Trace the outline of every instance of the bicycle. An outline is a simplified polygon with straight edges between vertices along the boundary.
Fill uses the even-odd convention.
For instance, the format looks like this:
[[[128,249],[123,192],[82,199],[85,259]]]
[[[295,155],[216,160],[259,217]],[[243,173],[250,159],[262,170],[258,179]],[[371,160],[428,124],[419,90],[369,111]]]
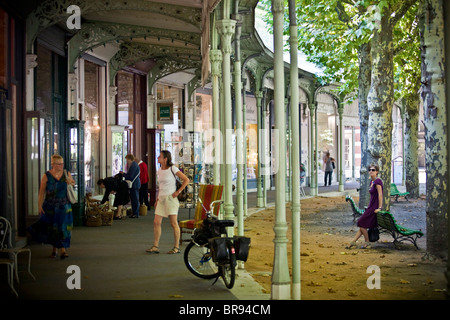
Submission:
[[[191,241],[187,246],[184,252],[184,261],[189,271],[196,276],[203,279],[216,279],[213,284],[217,281],[220,276],[229,290],[234,286],[235,280],[235,271],[238,260],[246,261],[248,256],[250,238],[240,237],[228,238],[227,227],[234,227],[234,220],[220,220],[213,214],[214,210],[214,206],[218,203],[223,203],[223,200],[218,200],[211,202],[209,211],[204,207],[202,202],[199,198],[199,200],[206,212],[206,217],[203,221],[201,228],[194,229]]]

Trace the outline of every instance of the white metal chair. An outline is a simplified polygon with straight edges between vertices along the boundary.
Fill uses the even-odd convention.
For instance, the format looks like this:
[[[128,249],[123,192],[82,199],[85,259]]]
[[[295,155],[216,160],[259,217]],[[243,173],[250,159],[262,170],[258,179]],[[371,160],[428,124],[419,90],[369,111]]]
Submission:
[[[19,284],[18,267],[18,260],[17,258],[18,254],[26,252],[28,255],[28,272],[35,281],[34,275],[30,272],[31,262],[31,251],[29,248],[19,247],[12,247],[12,228],[10,223],[5,217],[0,217],[0,252],[8,253],[10,257],[13,261],[13,266],[15,270],[16,279]]]
[[[7,271],[8,283],[11,289],[16,296],[17,298],[18,296],[18,294],[14,287],[14,260],[12,259],[4,258],[0,258],[0,265],[6,265],[7,267]]]

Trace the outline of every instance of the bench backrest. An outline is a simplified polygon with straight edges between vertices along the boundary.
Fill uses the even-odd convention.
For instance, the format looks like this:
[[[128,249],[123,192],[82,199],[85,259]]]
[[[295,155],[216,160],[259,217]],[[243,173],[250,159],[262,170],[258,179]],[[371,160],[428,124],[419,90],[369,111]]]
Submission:
[[[396,228],[396,223],[394,218],[390,212],[388,211],[381,211],[377,213],[377,221],[379,226],[385,229],[390,230],[395,230]]]
[[[397,184],[391,183],[391,193],[400,193],[396,185]]]
[[[356,204],[352,197],[347,195],[346,197],[346,201],[349,202],[350,202],[353,212],[360,214],[361,214],[365,211],[361,209],[359,209],[359,208]]]
[[[209,211],[211,202],[221,199],[223,190],[223,185],[212,185],[200,184],[199,187],[198,197],[202,200],[203,204],[199,202],[197,202],[195,214],[194,219],[197,220],[204,220],[206,217],[206,212],[205,208]],[[220,204],[214,206],[214,215],[218,215]]]

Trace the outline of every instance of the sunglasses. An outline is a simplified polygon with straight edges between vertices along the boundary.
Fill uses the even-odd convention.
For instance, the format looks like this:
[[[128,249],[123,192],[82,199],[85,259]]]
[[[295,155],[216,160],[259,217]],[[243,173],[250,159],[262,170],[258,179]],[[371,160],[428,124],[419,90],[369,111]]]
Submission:
[[[376,172],[376,169],[372,168],[368,170],[369,172],[372,171]]]

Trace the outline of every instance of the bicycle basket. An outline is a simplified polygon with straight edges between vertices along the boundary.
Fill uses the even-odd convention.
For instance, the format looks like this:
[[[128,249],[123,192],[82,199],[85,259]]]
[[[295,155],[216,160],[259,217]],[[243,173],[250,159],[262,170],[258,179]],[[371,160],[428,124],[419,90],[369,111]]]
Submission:
[[[250,242],[251,242],[250,238],[241,236],[235,236],[234,239],[234,244],[236,256],[236,260],[247,261],[248,256],[250,247]]]
[[[228,261],[229,253],[228,249],[227,242],[229,238],[216,237],[208,240],[210,249],[212,256],[214,262],[219,263],[223,263]]]

